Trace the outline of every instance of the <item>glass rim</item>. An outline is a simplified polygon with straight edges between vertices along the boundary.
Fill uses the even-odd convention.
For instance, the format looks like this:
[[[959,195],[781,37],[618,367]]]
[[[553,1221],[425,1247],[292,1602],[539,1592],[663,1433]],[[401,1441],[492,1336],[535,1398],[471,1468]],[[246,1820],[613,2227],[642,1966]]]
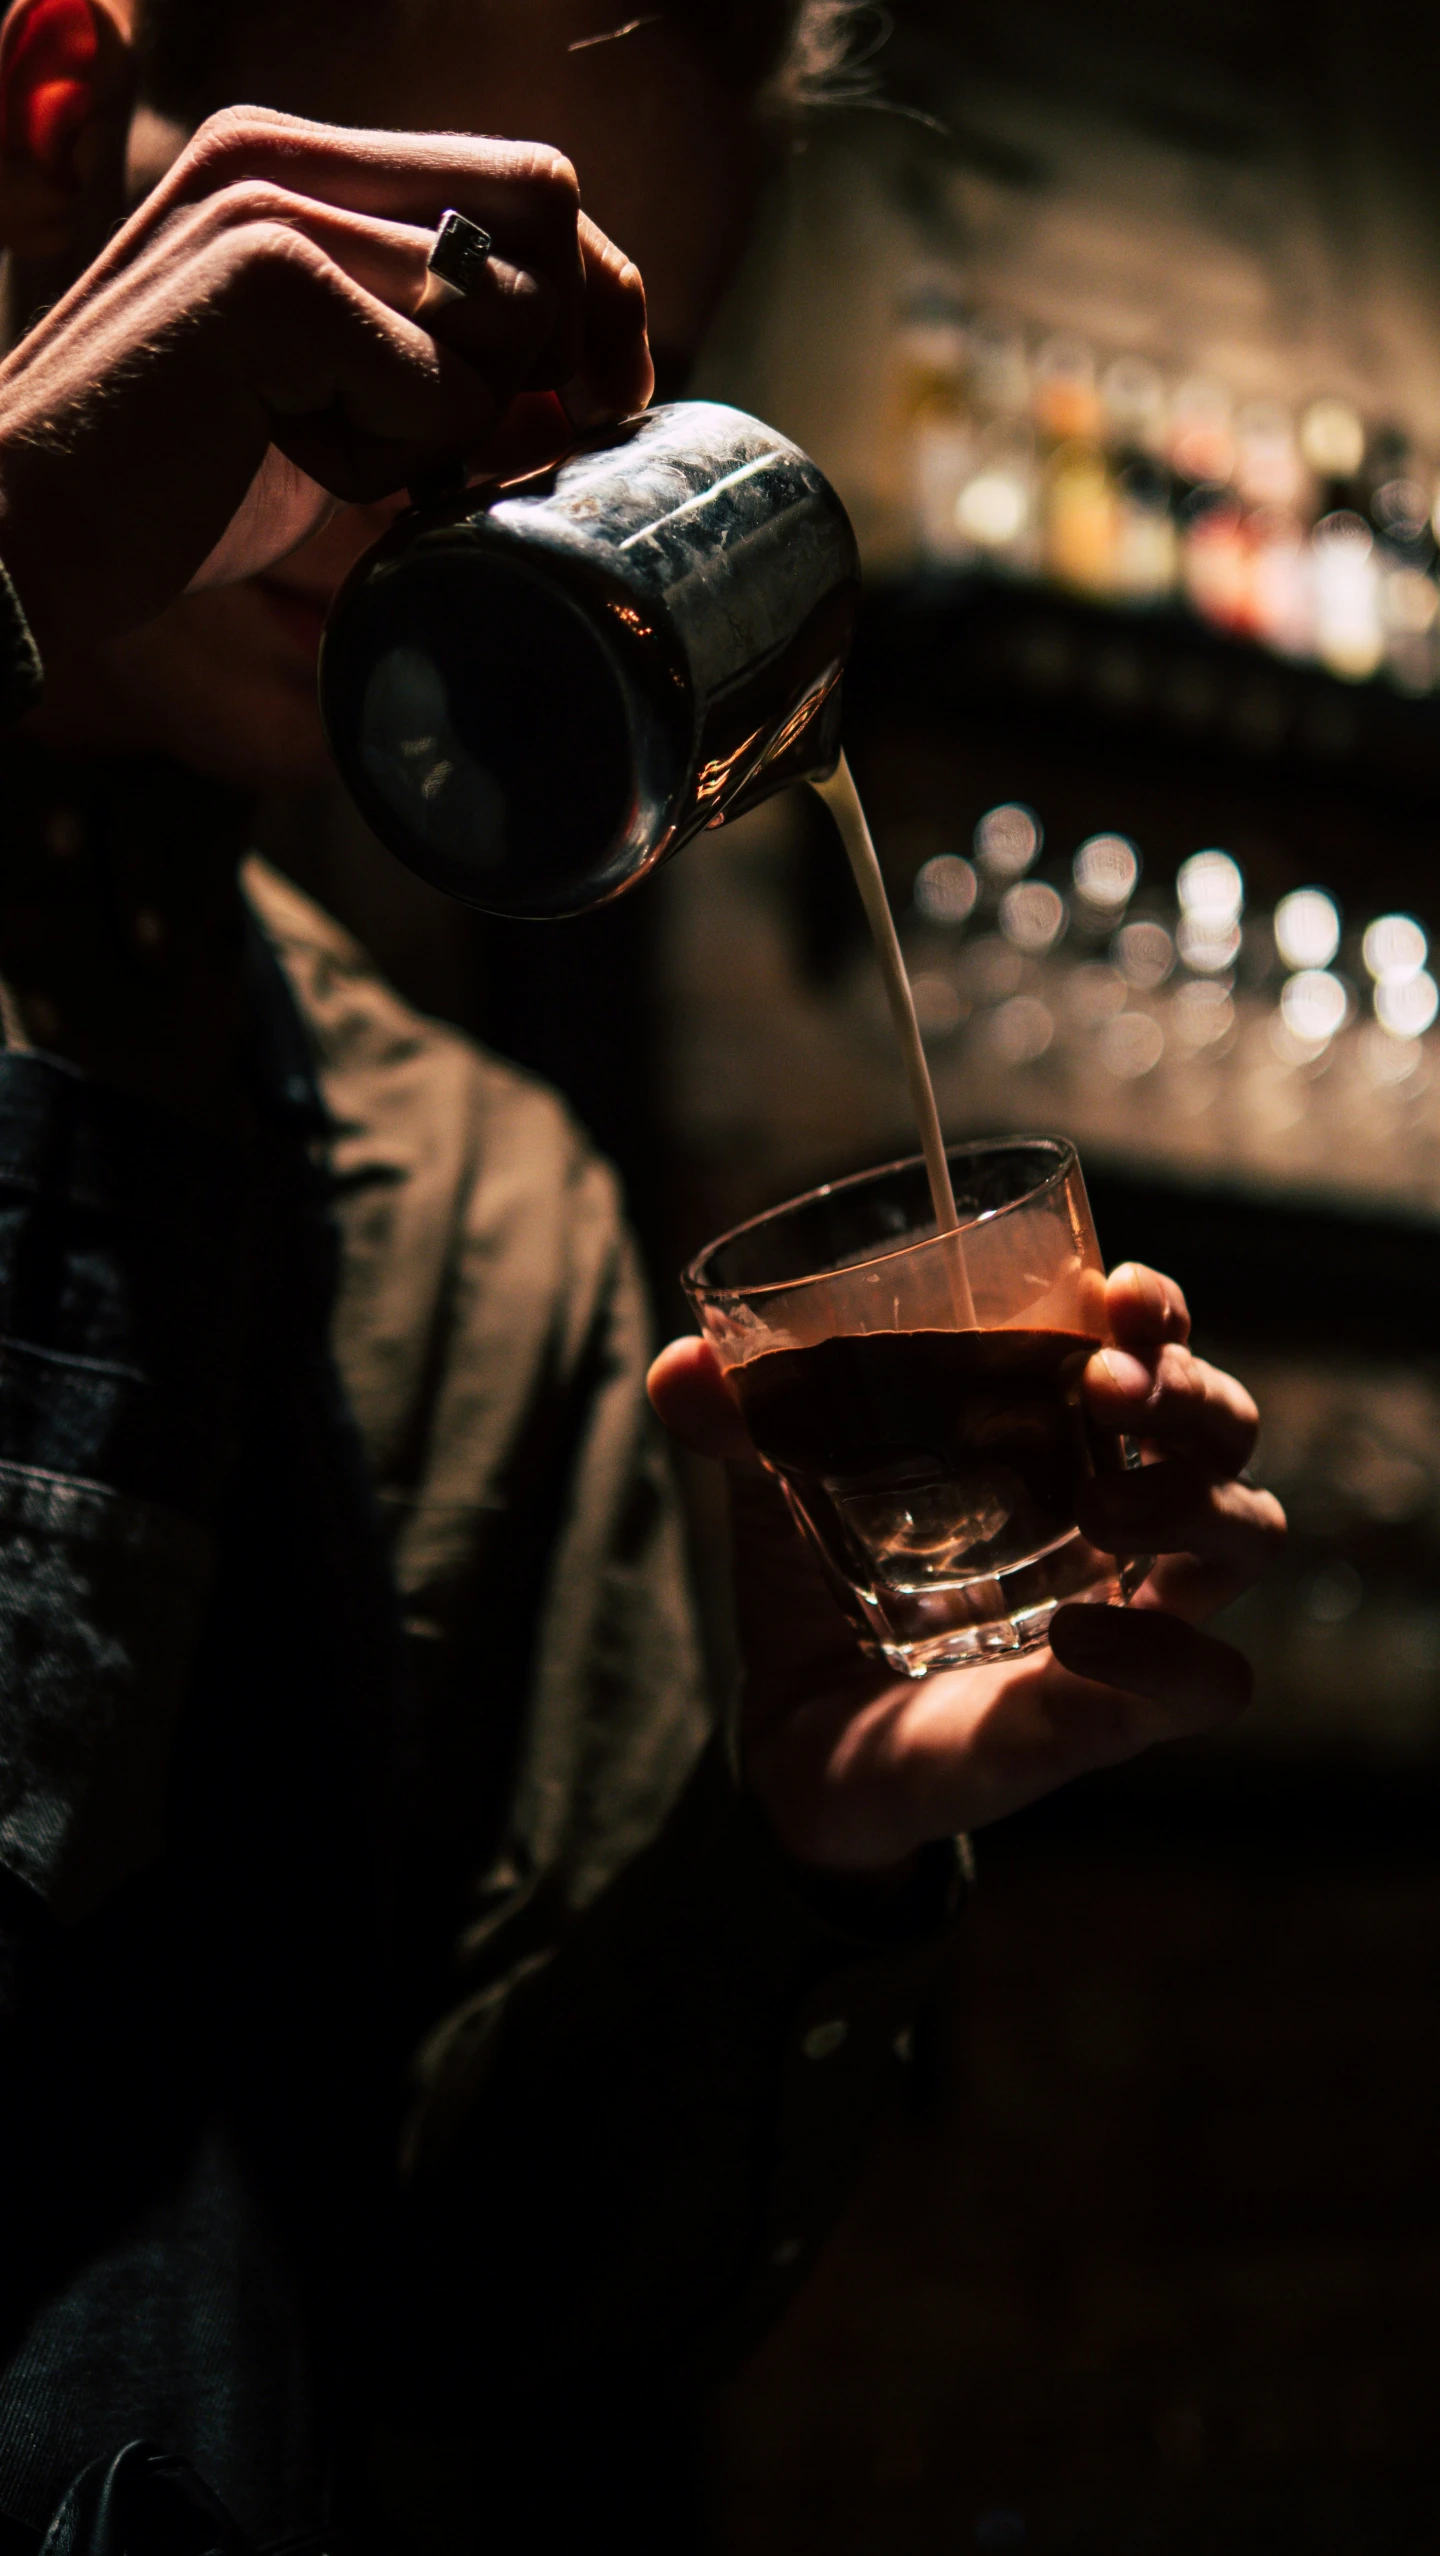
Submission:
[[[945,1243],[951,1237],[938,1231],[921,1234],[834,1267],[786,1278],[722,1285],[700,1274],[715,1254],[764,1226],[824,1200],[910,1170],[926,1171],[924,1154],[918,1152],[823,1184],[747,1219],[707,1244],[681,1272],[681,1286],[696,1304],[740,1296],[749,1299],[823,1285]],[[958,1230],[960,1236],[1033,1204],[1079,1166],[1078,1149],[1069,1138],[1016,1136],[947,1144],[946,1161],[1027,1150],[1055,1157],[1052,1170],[1015,1198],[963,1221]]]

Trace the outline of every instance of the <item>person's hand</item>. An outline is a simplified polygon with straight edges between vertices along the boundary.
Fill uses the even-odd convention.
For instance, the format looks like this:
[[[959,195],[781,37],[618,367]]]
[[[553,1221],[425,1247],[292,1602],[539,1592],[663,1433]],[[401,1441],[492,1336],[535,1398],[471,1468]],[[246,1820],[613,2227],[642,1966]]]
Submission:
[[[585,425],[643,408],[653,385],[639,272],[582,212],[572,166],[547,146],[467,137],[341,131],[261,109],[235,108],[210,119],[96,261],[0,366],[0,551],[45,657],[146,621],[203,575],[236,579],[265,570],[319,526],[334,501],[375,501],[454,460],[481,469],[499,429],[509,469],[548,459],[565,437],[565,412]],[[437,222],[451,206],[489,230],[495,244],[480,290],[415,323]]]
[[[651,1367],[650,1396],[661,1419],[685,1445],[730,1465],[739,1625],[745,1674],[740,1737],[744,1777],[784,1845],[806,1864],[836,1873],[882,1875],[901,1868],[926,1841],[998,1820],[1078,1775],[1129,1759],[1157,1741],[1201,1732],[1233,1719],[1249,1701],[1252,1671],[1240,1652],[1197,1628],[1254,1580],[1279,1553],[1286,1525],[1277,1500],[1237,1478],[1256,1442],[1257,1410],[1243,1386],[1190,1354],[1185,1300],[1173,1282],[1130,1264],[1107,1281],[1108,1325],[1115,1345],[1091,1359],[1082,1388],[1094,1424],[1141,1440],[1148,1460],[1140,1470],[1091,1481],[1081,1502],[1080,1525],[1099,1548],[1123,1556],[1160,1555],[1129,1609],[1072,1603],[1054,1616],[1050,1647],[1016,1661],[904,1680],[865,1657],[820,1565],[794,1524],[773,1478],[762,1471],[709,1343],[693,1338],[673,1342]]]

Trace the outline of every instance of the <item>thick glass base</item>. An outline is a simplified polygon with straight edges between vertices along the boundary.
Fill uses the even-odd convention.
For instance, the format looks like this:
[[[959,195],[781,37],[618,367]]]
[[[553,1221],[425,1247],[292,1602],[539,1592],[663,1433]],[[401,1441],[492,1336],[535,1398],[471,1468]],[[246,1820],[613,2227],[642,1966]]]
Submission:
[[[860,1626],[864,1647],[900,1673],[918,1680],[940,1669],[970,1666],[1016,1658],[1044,1646],[1055,1610],[1072,1602],[1126,1605],[1149,1573],[1150,1560],[1137,1558],[1122,1563],[1092,1546],[1077,1530],[1050,1547],[994,1575],[913,1589],[846,1586],[842,1594]]]

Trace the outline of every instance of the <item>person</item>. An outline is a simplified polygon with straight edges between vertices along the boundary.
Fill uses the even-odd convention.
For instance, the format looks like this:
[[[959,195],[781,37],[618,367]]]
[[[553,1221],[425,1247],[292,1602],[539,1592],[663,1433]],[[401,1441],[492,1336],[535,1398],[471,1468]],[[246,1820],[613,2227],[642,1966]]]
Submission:
[[[1246,1665],[1202,1622],[1265,1564],[1283,1521],[1242,1479],[1255,1413],[1192,1353],[1173,1283],[1134,1268],[1109,1284],[1113,1346],[1090,1364],[1085,1395],[1098,1423],[1146,1439],[1155,1461],[1096,1489],[1090,1525],[1108,1547],[1163,1554],[1129,1613],[1070,1608],[1048,1650],[1014,1666],[898,1683],[865,1659],[754,1463],[730,1399],[698,1341],[672,1345],[649,1380],[672,1432],[731,1466],[745,1660],[736,1727],[715,1729],[697,1668],[673,1492],[646,1402],[646,1315],[611,1174],[542,1087],[406,1008],[316,907],[247,857],[248,793],[323,765],[313,661],[339,577],[437,461],[485,473],[543,458],[578,422],[642,405],[658,370],[678,381],[744,236],[789,84],[824,67],[838,13],[796,0],[679,0],[613,27],[586,0],[14,0],[0,30],[0,220],[9,251],[13,346],[0,372],[0,688],[7,722],[0,889],[0,2542],[29,2547],[473,2545],[517,2508],[530,2546],[644,2544],[645,2480],[658,2478],[663,2544],[686,2538],[655,2408],[687,2399],[791,2296],[873,2126],[904,2080],[909,2035],[952,1940],[964,1859],[954,1839],[1082,1772],[1240,1710]],[[418,324],[436,224],[457,207],[492,236],[480,290]]]

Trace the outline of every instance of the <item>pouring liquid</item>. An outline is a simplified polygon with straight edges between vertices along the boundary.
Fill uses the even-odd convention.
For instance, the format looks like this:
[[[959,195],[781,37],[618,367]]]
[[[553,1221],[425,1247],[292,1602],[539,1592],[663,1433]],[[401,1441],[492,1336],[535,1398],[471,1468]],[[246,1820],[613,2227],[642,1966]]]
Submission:
[[[831,779],[810,784],[835,819],[863,905],[899,1043],[924,1157],[937,1234],[955,1237],[945,1257],[951,1302],[957,1329],[975,1329],[977,1319],[966,1270],[960,1224],[936,1101],[916,1014],[911,987],[873,840],[847,760],[843,754]]]

